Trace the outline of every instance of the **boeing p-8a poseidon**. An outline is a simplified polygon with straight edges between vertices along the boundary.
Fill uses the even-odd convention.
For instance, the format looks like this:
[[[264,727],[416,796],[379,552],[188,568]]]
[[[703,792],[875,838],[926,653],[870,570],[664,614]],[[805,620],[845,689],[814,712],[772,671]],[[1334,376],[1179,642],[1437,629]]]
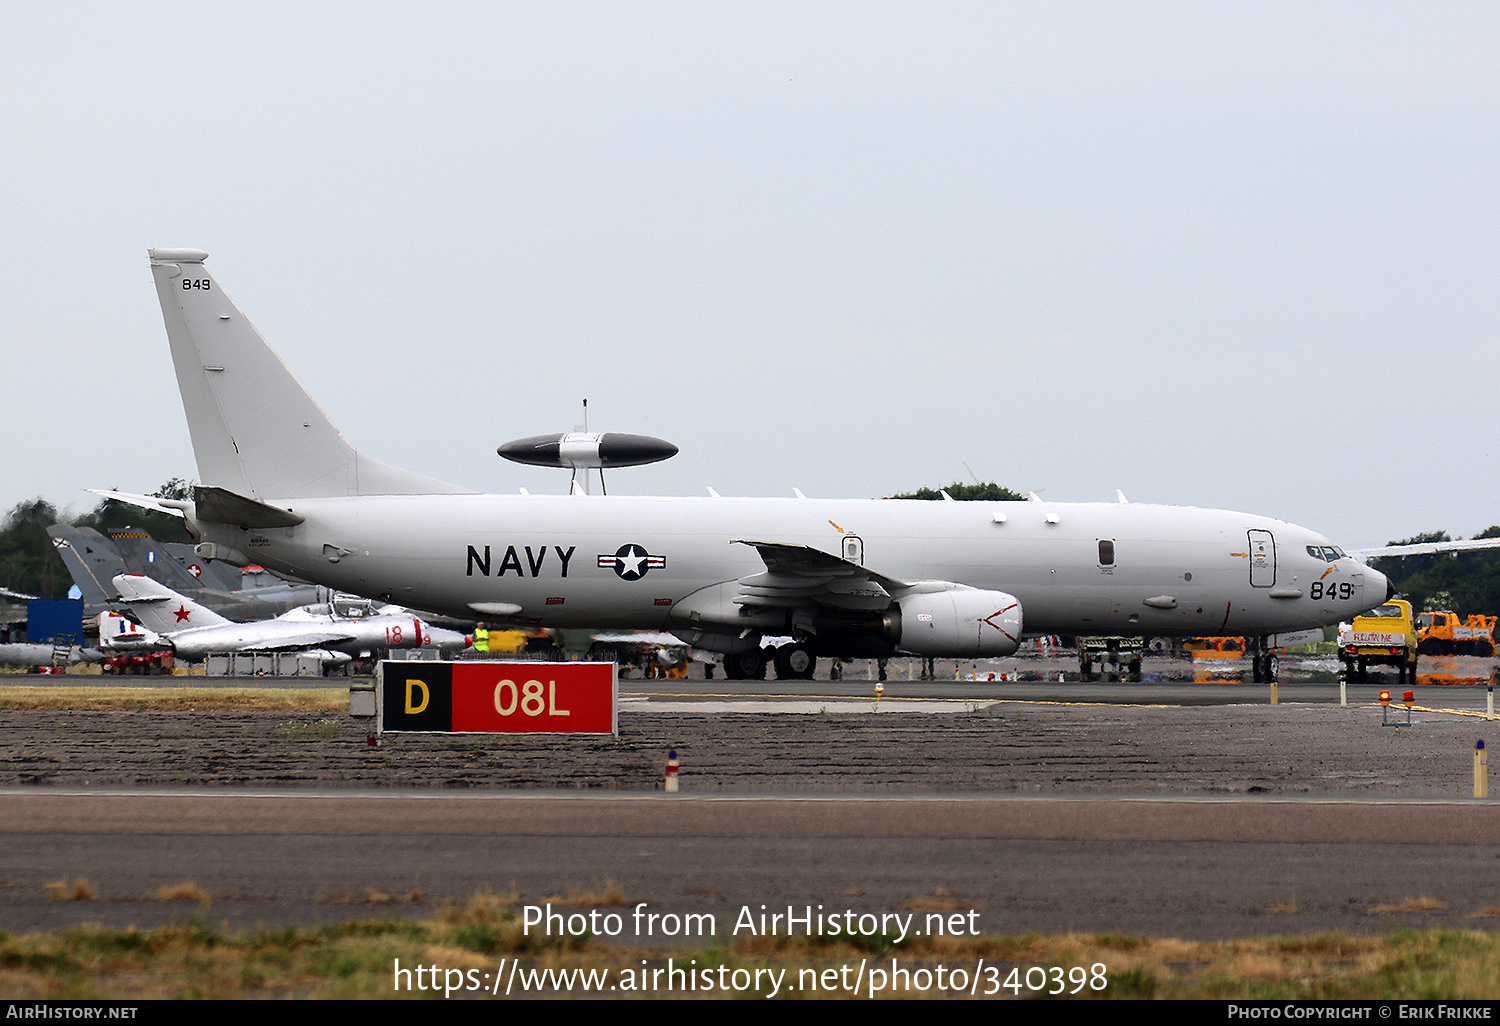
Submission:
[[[816,656],[881,657],[897,651],[949,659],[1009,655],[1025,633],[1147,636],[1268,635],[1331,624],[1385,601],[1389,582],[1312,531],[1282,521],[1235,512],[1142,504],[505,495],[481,494],[371,460],[344,438],[206,269],[201,250],[154,249],[151,262],[202,483],[191,501],[164,501],[182,513],[203,557],[246,564],[418,609],[528,625],[667,630],[698,647],[723,653],[731,675],[748,677],[764,669],[761,636],[792,637],[776,654],[778,669],[809,677]]]

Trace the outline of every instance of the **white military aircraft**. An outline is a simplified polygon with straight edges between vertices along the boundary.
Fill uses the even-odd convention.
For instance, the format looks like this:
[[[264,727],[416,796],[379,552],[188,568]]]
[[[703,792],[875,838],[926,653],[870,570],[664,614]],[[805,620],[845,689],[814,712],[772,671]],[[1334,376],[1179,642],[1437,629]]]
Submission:
[[[234,622],[144,575],[125,574],[114,577],[112,583],[143,629],[123,631],[116,627],[105,644],[114,647],[152,647],[167,643],[181,660],[200,663],[211,653],[250,651],[310,651],[326,663],[348,662],[351,657],[376,650],[430,647],[461,650],[467,641],[462,635],[432,627],[415,617],[382,612],[353,619],[334,615],[328,605],[301,607],[274,619],[245,623]]]
[[[1392,591],[1386,577],[1336,549],[1324,536],[1283,521],[1229,511],[1124,503],[997,502],[497,495],[480,494],[370,459],[343,437],[205,267],[206,252],[155,248],[149,255],[201,478],[193,501],[149,499],[181,511],[202,557],[264,566],[278,573],[423,609],[528,625],[668,630],[694,646],[723,653],[732,677],[764,673],[761,635],[792,637],[774,653],[784,676],[810,676],[817,655],[882,656],[898,651],[954,659],[1014,653],[1023,634],[1186,636],[1237,634],[1261,637],[1336,623],[1384,601]],[[1257,680],[1272,672],[1268,657],[1256,658]]]

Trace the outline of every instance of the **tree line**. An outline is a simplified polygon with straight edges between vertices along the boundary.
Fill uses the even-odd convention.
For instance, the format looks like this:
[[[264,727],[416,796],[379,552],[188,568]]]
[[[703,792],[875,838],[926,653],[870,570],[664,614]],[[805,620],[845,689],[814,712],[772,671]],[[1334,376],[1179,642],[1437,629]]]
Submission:
[[[0,527],[0,585],[14,591],[50,599],[64,598],[74,582],[46,531],[63,519],[56,507],[45,499],[38,497],[19,503],[9,511]],[[180,518],[105,498],[88,513],[72,518],[73,525],[93,528],[103,533],[130,528],[142,530],[163,542],[191,542]],[[192,484],[179,478],[174,478],[150,494],[164,498],[192,498]]]

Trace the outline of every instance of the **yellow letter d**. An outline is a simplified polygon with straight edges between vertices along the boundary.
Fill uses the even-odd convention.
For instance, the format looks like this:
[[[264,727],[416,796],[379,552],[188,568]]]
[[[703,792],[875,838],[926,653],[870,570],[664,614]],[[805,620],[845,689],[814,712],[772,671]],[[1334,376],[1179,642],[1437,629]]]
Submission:
[[[421,680],[408,679],[406,683],[405,702],[405,714],[416,714],[422,712],[427,707],[429,699],[429,691],[427,685]],[[420,689],[422,697],[419,705],[413,705],[414,689]]]

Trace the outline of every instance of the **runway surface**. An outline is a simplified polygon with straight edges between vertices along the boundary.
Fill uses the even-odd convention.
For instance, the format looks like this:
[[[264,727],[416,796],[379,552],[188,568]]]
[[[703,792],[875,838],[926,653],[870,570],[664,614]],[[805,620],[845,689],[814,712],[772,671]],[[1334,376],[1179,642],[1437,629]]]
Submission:
[[[429,913],[439,904],[491,892],[570,913],[598,909],[627,914],[642,901],[652,913],[714,914],[722,942],[744,907],[835,911],[964,914],[983,933],[1082,931],[1208,938],[1269,933],[1376,932],[1411,926],[1487,927],[1499,916],[1500,808],[1463,803],[1063,800],[944,798],[881,799],[516,796],[150,793],[32,793],[0,794],[5,827],[0,837],[0,907],[8,930],[62,928],[83,921],[140,925],[200,915],[239,926]],[[87,878],[94,900],[53,902],[44,895],[47,882]],[[161,887],[190,881],[213,899],[207,906],[158,899]],[[646,944],[674,939],[629,934],[623,941]]]
[[[1060,680],[889,682],[878,704],[869,682],[622,681],[621,734],[613,738],[390,736],[377,748],[346,714],[153,709],[145,702],[108,710],[0,710],[0,930],[58,929],[89,922],[144,926],[199,916],[240,927],[430,914],[484,892],[566,909],[713,914],[721,940],[743,907],[970,917],[985,934],[1069,930],[1204,938],[1342,930],[1357,933],[1433,925],[1487,928],[1500,916],[1500,811],[1472,794],[1472,749],[1489,732],[1483,686],[1420,685],[1411,724],[1375,704],[1376,685],[1349,689],[1349,708],[1339,707],[1337,687],[1303,677],[1280,685],[1281,705],[1269,706],[1267,687],[1188,673],[1131,684]],[[680,755],[682,794],[660,793],[667,749]],[[196,901],[160,896],[176,884],[193,884]],[[628,933],[618,942],[647,945],[678,939]]]

